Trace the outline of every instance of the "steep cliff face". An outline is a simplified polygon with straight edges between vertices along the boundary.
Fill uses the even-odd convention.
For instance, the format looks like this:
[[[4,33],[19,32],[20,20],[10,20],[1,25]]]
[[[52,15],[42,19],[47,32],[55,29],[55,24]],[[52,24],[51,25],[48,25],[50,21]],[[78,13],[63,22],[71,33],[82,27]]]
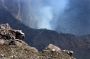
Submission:
[[[7,24],[1,24],[0,27],[0,59],[74,59],[73,54],[72,56],[73,52],[66,50],[62,50],[58,47],[54,45],[50,44],[46,49],[41,52],[37,52],[39,51],[35,48],[30,46],[26,43],[23,41],[25,35],[21,30],[17,30],[13,29]]]

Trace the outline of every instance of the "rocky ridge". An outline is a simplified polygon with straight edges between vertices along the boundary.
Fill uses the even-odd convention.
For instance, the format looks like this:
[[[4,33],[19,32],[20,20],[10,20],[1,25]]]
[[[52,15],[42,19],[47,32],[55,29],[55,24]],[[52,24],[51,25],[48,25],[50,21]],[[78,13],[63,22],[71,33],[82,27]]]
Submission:
[[[52,44],[49,44],[49,46],[45,48],[46,49],[40,52],[35,48],[30,46],[25,42],[23,40],[25,36],[25,35],[21,30],[17,30],[13,29],[8,25],[10,24],[1,24],[0,27],[0,59],[75,59],[73,56],[73,52],[72,51],[64,50],[60,49],[59,47]]]

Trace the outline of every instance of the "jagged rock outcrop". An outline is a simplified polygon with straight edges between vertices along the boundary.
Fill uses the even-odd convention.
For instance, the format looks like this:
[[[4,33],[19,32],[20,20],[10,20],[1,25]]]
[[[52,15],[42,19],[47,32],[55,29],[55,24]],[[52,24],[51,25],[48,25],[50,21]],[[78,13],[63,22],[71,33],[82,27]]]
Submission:
[[[40,52],[35,48],[30,46],[26,43],[23,41],[25,35],[21,30],[17,30],[13,29],[7,24],[1,24],[0,27],[0,59],[74,59],[73,55],[71,55],[62,50],[58,47],[52,44],[49,45],[46,49],[41,52]]]

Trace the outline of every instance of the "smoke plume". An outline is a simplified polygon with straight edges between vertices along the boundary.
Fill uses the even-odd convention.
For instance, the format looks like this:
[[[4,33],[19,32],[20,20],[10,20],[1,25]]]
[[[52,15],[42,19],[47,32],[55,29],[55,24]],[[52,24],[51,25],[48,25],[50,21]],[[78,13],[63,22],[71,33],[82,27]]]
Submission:
[[[9,13],[10,11],[12,15],[18,19],[23,23],[28,26],[32,28],[39,29],[43,29],[43,28],[51,30],[54,30],[58,32],[68,33],[77,34],[75,35],[79,34],[78,35],[90,34],[90,19],[89,21],[90,17],[90,0],[11,0],[13,1],[9,0],[0,0],[0,6],[2,5],[5,9],[9,10]]]
[[[56,0],[58,1],[54,0],[37,0],[39,1],[35,0],[31,0],[31,2],[29,3],[27,3],[28,1],[26,2],[27,4],[28,8],[28,12],[25,13],[28,13],[24,15],[27,15],[27,18],[24,22],[25,24],[33,28],[41,29],[46,28],[44,29],[55,30],[53,26],[52,25],[54,24],[51,23],[52,21],[57,19],[57,17],[59,14],[63,14],[63,13],[67,6],[68,2],[68,0]],[[55,19],[53,19],[54,17],[55,15]]]

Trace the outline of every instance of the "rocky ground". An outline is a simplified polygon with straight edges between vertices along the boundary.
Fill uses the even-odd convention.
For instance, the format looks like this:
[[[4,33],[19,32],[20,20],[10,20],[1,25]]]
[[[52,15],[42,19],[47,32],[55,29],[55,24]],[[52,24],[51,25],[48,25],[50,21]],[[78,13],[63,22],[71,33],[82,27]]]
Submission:
[[[7,24],[1,24],[0,27],[0,59],[75,59],[73,56],[73,51],[63,50],[59,48],[59,47],[52,44],[49,44],[43,51],[39,51],[35,48],[28,45],[28,44],[23,41],[23,40],[25,36],[25,35],[21,30],[17,30],[13,29]]]

